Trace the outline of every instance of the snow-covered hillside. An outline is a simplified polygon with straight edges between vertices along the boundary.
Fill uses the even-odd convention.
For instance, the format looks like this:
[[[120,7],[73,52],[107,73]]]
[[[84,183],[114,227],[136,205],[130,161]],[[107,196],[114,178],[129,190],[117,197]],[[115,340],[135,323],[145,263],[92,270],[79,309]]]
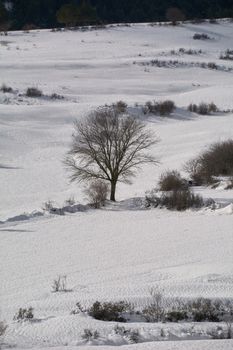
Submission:
[[[233,50],[233,23],[223,21],[219,24],[187,24],[175,27],[147,25],[118,26],[89,31],[52,31],[12,32],[0,38],[0,83],[12,87],[13,92],[6,93],[0,92],[0,260],[0,320],[5,319],[9,326],[6,333],[5,344],[21,347],[35,347],[86,345],[80,336],[85,328],[98,329],[102,339],[92,343],[107,345],[125,345],[128,341],[110,336],[115,324],[93,320],[85,315],[69,315],[77,302],[87,305],[97,300],[108,301],[125,299],[140,306],[148,300],[150,287],[159,287],[166,297],[217,297],[233,299],[233,237],[232,232],[233,190],[202,188],[196,189],[206,198],[213,197],[222,207],[216,211],[204,210],[178,213],[160,209],[144,210],[138,197],[143,197],[146,191],[155,187],[160,173],[167,168],[183,171],[183,164],[213,142],[233,138],[233,112],[222,112],[233,108],[233,61],[220,60],[219,55],[229,49]],[[146,165],[130,185],[120,184],[117,190],[118,203],[99,210],[87,210],[61,216],[40,214],[43,203],[52,199],[60,208],[72,195],[80,204],[85,202],[82,185],[70,184],[63,160],[70,144],[74,120],[82,117],[98,106],[122,100],[127,102],[132,112],[139,113],[141,104],[153,100],[172,99],[178,107],[170,117],[143,116],[147,125],[161,140],[152,150],[160,162],[159,166]],[[211,324],[188,324],[169,325],[138,323],[134,322],[129,327],[139,329],[144,342],[158,340],[162,327],[167,333],[167,340],[204,338]],[[232,340],[183,344],[129,345],[126,349],[220,349],[229,350],[233,345]],[[187,104],[213,101],[223,111],[207,116],[201,116],[187,111]],[[32,322],[18,323],[11,320],[20,307],[33,307],[36,319]],[[59,275],[67,275],[68,293],[51,293],[52,282]],[[186,62],[184,67],[161,68],[142,64],[155,60]],[[37,87],[43,91],[44,96],[40,98],[25,97],[27,87]],[[213,62],[224,69],[208,69],[199,67],[203,63]],[[206,33],[210,40],[193,40],[194,33]],[[195,50],[198,54],[190,55],[180,52],[180,48]],[[52,93],[62,95],[64,99],[50,99]]]

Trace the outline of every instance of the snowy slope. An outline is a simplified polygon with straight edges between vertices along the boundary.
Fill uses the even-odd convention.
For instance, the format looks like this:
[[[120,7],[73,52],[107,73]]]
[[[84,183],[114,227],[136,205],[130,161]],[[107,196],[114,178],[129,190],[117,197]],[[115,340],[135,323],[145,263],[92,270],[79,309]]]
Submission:
[[[149,117],[144,120],[161,140],[152,151],[160,161],[159,167],[145,166],[135,179],[132,186],[119,184],[117,196],[122,202],[98,211],[90,210],[60,217],[54,216],[42,216],[23,221],[21,216],[0,226],[1,283],[0,288],[0,319],[5,319],[9,324],[6,337],[7,343],[25,347],[76,345],[84,328],[91,327],[107,334],[112,325],[69,315],[77,300],[87,305],[96,300],[113,300],[126,299],[141,306],[149,298],[149,287],[160,285],[167,297],[212,297],[233,298],[232,214],[233,190],[198,188],[205,198],[211,197],[226,207],[215,212],[209,211],[177,213],[164,210],[142,210],[130,198],[143,196],[145,191],[154,187],[161,172],[167,168],[182,170],[184,162],[197,154],[211,143],[233,137],[233,113],[220,113],[210,116],[198,116],[184,111],[189,103],[210,102],[214,101],[221,110],[233,109],[233,72],[217,71],[194,67],[178,68],[166,68],[146,67],[133,63],[147,62],[153,59],[175,59],[186,62],[212,62],[232,68],[233,62],[219,60],[219,55],[227,49],[232,49],[233,24],[224,21],[219,24],[184,25],[179,27],[136,25],[84,32],[63,32],[35,31],[30,33],[14,32],[0,39],[0,85],[4,83],[14,88],[14,93],[4,94],[0,91],[0,181],[1,185],[0,222],[41,208],[44,201],[53,200],[60,206],[72,195],[81,203],[85,201],[81,185],[69,184],[68,174],[62,162],[69,147],[74,120],[84,116],[94,107],[122,99],[133,107],[135,103],[142,104],[149,100],[173,99],[179,108],[170,118]],[[33,306],[38,322],[21,325],[11,321],[15,312],[23,306]],[[24,96],[25,91],[30,85],[42,89],[44,94],[58,93],[64,96],[64,100],[52,100],[47,97],[31,99]],[[71,293],[51,294],[51,283],[59,274],[66,275]],[[201,343],[201,348],[192,341],[187,349],[231,349],[232,342],[223,342],[218,346],[207,341]],[[172,56],[170,52],[180,48],[202,50],[203,54],[194,56]],[[156,335],[147,333],[159,332],[155,325],[136,325],[146,332],[145,340],[157,340]],[[191,39],[195,32],[208,34],[213,40],[201,41]],[[181,338],[182,326],[170,325]],[[166,345],[144,345],[155,349],[163,349]],[[166,349],[177,349],[176,343],[171,343]],[[191,325],[186,325],[185,337]],[[178,349],[186,348],[184,343]],[[142,345],[135,349],[147,348]]]

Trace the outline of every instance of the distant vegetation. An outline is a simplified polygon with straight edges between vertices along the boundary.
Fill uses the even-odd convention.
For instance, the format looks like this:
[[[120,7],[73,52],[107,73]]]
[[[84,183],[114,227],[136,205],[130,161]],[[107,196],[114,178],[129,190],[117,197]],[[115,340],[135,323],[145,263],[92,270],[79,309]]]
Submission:
[[[31,28],[47,28],[65,25],[78,25],[98,23],[141,22],[169,21],[174,25],[185,19],[192,19],[198,21],[204,18],[212,18],[211,23],[216,24],[214,18],[227,17],[233,17],[233,5],[232,0],[196,0],[194,4],[186,0],[126,0],[69,0],[11,0],[12,6],[9,7],[7,12],[4,7],[5,0],[0,0],[0,25],[4,24],[5,28],[8,28],[10,22],[12,28],[16,29]]]
[[[217,181],[215,177],[220,176],[233,176],[233,140],[230,139],[225,141],[215,143],[210,145],[208,149],[203,152],[195,158],[191,160],[185,165],[185,169],[189,174],[194,183],[198,185],[207,184],[212,184]]]

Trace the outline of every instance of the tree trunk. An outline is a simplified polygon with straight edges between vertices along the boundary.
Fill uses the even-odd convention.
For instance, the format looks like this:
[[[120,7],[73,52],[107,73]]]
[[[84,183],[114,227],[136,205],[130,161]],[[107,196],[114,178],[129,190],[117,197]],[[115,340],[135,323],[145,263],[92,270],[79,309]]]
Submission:
[[[111,183],[111,189],[110,200],[115,202],[116,201],[115,198],[116,186],[116,182],[114,181],[112,182]]]

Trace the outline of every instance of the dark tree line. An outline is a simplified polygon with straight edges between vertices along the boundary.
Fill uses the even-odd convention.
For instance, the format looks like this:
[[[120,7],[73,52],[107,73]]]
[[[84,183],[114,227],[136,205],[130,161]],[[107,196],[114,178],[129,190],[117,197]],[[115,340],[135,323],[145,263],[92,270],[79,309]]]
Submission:
[[[90,3],[96,10],[99,22],[107,23],[122,22],[162,21],[166,19],[167,10],[172,7],[175,7],[182,11],[186,19],[228,17],[233,17],[233,0],[144,0],[84,0]],[[58,25],[56,13],[65,4],[72,3],[79,6],[83,0],[12,0],[13,5],[13,9],[8,15],[12,23],[13,27],[18,29],[27,24],[33,24],[39,27],[53,27]],[[0,9],[4,1],[0,0]]]

